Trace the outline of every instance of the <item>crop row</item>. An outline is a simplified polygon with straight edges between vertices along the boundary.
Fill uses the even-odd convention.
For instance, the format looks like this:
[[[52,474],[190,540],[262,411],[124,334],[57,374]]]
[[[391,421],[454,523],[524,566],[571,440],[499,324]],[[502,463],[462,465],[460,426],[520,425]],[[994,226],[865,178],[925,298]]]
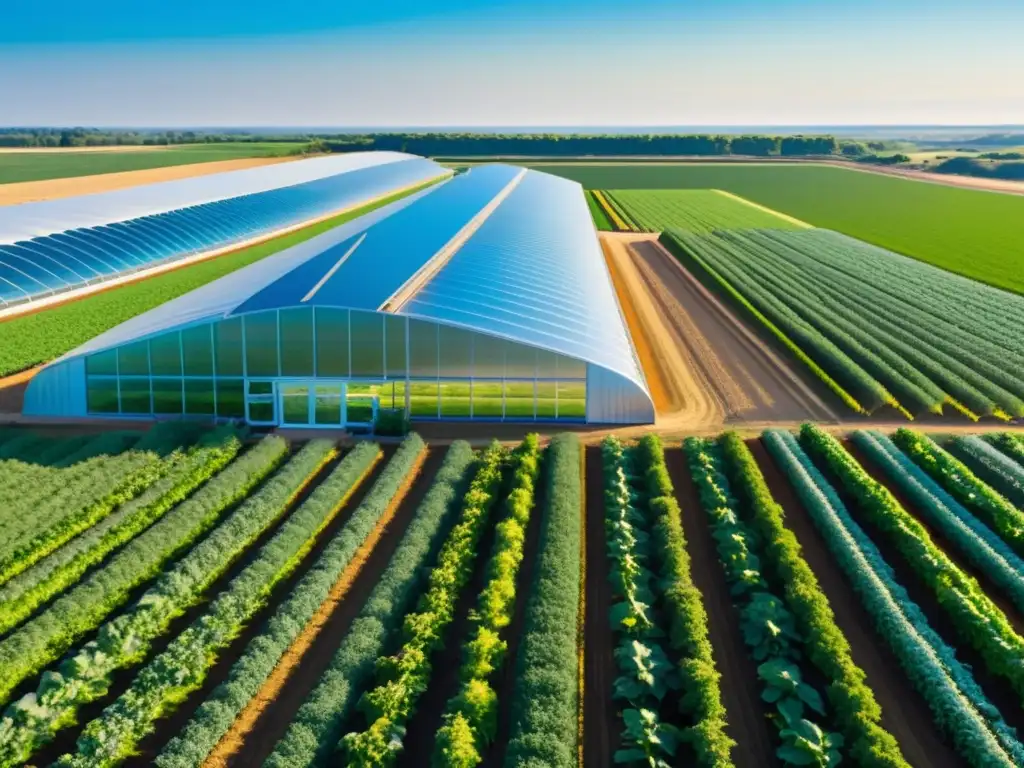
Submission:
[[[0,765],[9,765],[28,756],[32,750],[74,719],[79,707],[106,694],[115,671],[144,659],[153,641],[165,633],[172,620],[202,599],[205,592],[258,537],[287,511],[304,486],[336,452],[330,441],[311,441],[256,493],[248,498],[219,525],[156,581],[130,608],[99,628],[97,637],[60,665],[59,669],[44,675],[36,692],[23,697],[8,708],[3,720],[11,722],[0,737]]]
[[[362,768],[393,765],[402,748],[406,724],[415,712],[416,703],[429,685],[432,672],[431,655],[443,646],[445,631],[454,619],[456,604],[472,575],[480,541],[486,529],[501,488],[505,451],[496,441],[484,454],[481,467],[467,493],[459,521],[438,554],[438,560],[428,577],[426,590],[419,600],[416,610],[404,618],[401,636],[402,643],[393,654],[379,657],[376,662],[376,686],[364,693],[360,700],[360,708],[366,720],[366,728],[345,734],[340,743],[347,765]]]
[[[763,228],[800,229],[804,227],[789,219],[717,190],[672,189],[607,191],[603,193],[607,199],[624,212],[641,232],[659,232],[673,227],[700,234],[709,234],[718,230]]]
[[[730,476],[743,502],[742,509],[763,544],[760,549],[768,567],[766,571],[779,582],[787,605],[794,615],[807,657],[827,683],[826,693],[835,713],[835,718],[845,737],[850,756],[861,766],[909,768],[894,737],[881,726],[882,711],[872,691],[865,683],[865,672],[852,660],[850,644],[836,623],[833,611],[814,574],[804,557],[796,537],[785,525],[785,513],[773,497],[765,479],[750,450],[736,433],[728,433],[721,438],[722,449],[730,469]]]
[[[625,727],[621,735],[622,748],[615,753],[615,762],[664,765],[676,756],[680,741],[680,728],[660,719],[658,712],[667,694],[680,688],[681,681],[662,644],[665,633],[658,606],[657,588],[652,563],[651,531],[642,492],[643,478],[637,474],[633,453],[614,437],[608,437],[602,443],[605,508],[606,545],[613,596],[610,618],[616,641],[614,656],[619,676],[614,680],[612,698],[624,704],[621,714]]]
[[[698,438],[686,438],[684,448],[703,509],[709,517],[716,548],[735,606],[739,613],[741,630],[752,659],[758,663],[757,674],[763,686],[762,699],[775,706],[771,718],[777,727],[780,744],[774,753],[783,765],[836,765],[841,759],[844,738],[841,734],[828,732],[815,721],[826,718],[825,703],[817,689],[803,681],[800,660],[804,639],[798,631],[796,616],[774,592],[768,582],[757,553],[762,543],[752,529],[742,520],[739,503],[733,495],[725,470],[725,458],[718,443]]]
[[[187,455],[176,461],[166,475],[137,497],[123,504],[104,520],[68,542],[50,555],[10,581],[0,589],[0,634],[18,625],[49,600],[74,584],[93,566],[100,563],[112,552],[132,539],[155,522],[228,464],[242,447],[234,427],[221,427],[210,433]]]
[[[1010,502],[1024,510],[1024,466],[1018,463],[986,441],[974,436],[953,438],[950,443],[950,450],[964,461],[977,474]]]
[[[236,660],[225,678],[200,706],[180,734],[170,741],[155,761],[160,768],[179,768],[202,765],[240,719],[249,727],[261,711],[265,688],[280,665],[298,661],[290,658],[305,638],[314,636],[320,626],[315,621],[341,580],[346,578],[363,545],[396,506],[426,449],[422,439],[414,433],[406,438],[337,535],[332,538],[319,557]],[[420,568],[455,493],[455,489],[473,456],[466,443],[453,444],[432,486],[386,570],[338,653],[372,653],[367,647],[375,638],[372,632],[387,620],[398,590],[407,589]],[[335,730],[339,727],[330,693],[339,693],[345,674],[337,662],[325,673],[322,684],[302,709],[287,738],[293,751],[287,762],[291,765],[313,765],[318,744],[329,755],[338,737],[323,737],[333,718]],[[404,614],[404,606],[399,600],[393,609]],[[369,662],[362,658],[363,672]]]
[[[516,663],[517,675],[511,703],[511,734],[504,763],[509,768],[526,765],[543,765],[549,768],[576,768],[578,759],[578,625],[580,610],[582,489],[580,444],[577,435],[565,434],[554,437],[549,445],[545,483],[545,501],[533,583],[527,605]]]
[[[174,709],[175,704],[201,685],[219,652],[223,651],[265,604],[274,586],[295,569],[315,543],[316,538],[337,515],[381,454],[379,447],[370,443],[361,443],[349,453],[286,520],[246,566],[213,601],[200,618],[171,641],[167,648],[146,664],[123,694],[85,727],[77,742],[76,754],[63,756],[57,765],[99,768],[117,765],[132,754],[143,737],[152,732],[155,720]],[[361,533],[367,536],[374,526],[363,524]],[[321,449],[315,447],[309,458],[316,457]],[[353,525],[351,517],[344,528],[351,530]]]
[[[779,467],[788,478],[838,566],[842,570],[871,619],[880,637],[891,649],[909,679],[928,704],[939,727],[951,741],[960,755],[976,768],[992,768],[1019,765],[1024,761],[1024,748],[973,679],[970,669],[959,662],[953,649],[946,644],[930,626],[922,611],[895,579],[892,569],[885,561],[872,541],[852,518],[835,491],[790,433],[772,430],[765,434],[763,441]],[[838,453],[843,448],[821,434],[807,429],[803,437],[807,444],[820,441],[828,451]]]
[[[494,739],[497,728],[498,695],[491,686],[491,677],[505,662],[507,643],[500,635],[511,622],[516,596],[516,578],[523,560],[526,531],[534,505],[535,487],[539,471],[540,449],[537,434],[530,434],[512,454],[512,484],[505,501],[505,516],[496,526],[494,547],[487,565],[485,585],[478,597],[469,640],[465,644],[464,658],[459,674],[460,682],[458,691],[447,703],[442,725],[436,734],[433,761],[434,766],[449,768],[471,768],[482,762],[481,754]]]
[[[602,232],[615,231],[615,229],[601,204],[598,201],[593,191],[587,191],[585,194],[587,203],[595,226],[597,230]]]
[[[252,489],[284,459],[288,444],[281,438],[267,437],[258,445],[239,457],[195,494],[179,505],[146,531],[131,541],[101,569],[58,599],[44,611],[0,642],[0,667],[6,672],[0,682],[0,701],[4,701],[22,681],[59,657],[87,632],[96,628],[108,614],[126,602],[133,590],[161,573],[168,561],[215,525],[229,507],[245,498]]]
[[[938,412],[947,404],[970,416],[991,415],[1005,418],[1024,415],[1024,348],[1010,330],[1024,321],[1024,300],[980,286],[981,294],[965,285],[967,281],[932,268],[922,277],[923,265],[825,230],[741,230],[702,235],[673,230],[662,237],[670,249],[749,311],[783,342],[804,352],[811,361],[859,405],[869,411],[887,404],[911,413]]]
[[[987,435],[984,439],[996,448],[1007,457],[1013,459],[1020,466],[1024,467],[1024,437],[1010,433],[997,433]]]
[[[638,230],[630,221],[621,208],[606,196],[606,194],[600,191],[594,190],[591,193],[601,210],[611,222],[612,231],[627,232]]]
[[[726,719],[720,684],[720,675],[716,669],[708,629],[708,619],[701,594],[692,580],[691,566],[681,522],[681,512],[667,468],[662,443],[656,435],[646,435],[637,445],[637,459],[644,476],[647,506],[650,517],[653,546],[653,560],[661,590],[661,606],[667,620],[669,645],[678,662],[681,688],[687,694],[679,698],[679,707],[686,720],[681,729],[683,740],[692,746],[698,765],[716,768],[731,766],[731,749],[735,744],[726,732]]]
[[[887,489],[871,477],[831,435],[812,425],[803,425],[800,435],[808,449],[829,467],[856,502],[861,513],[895,548],[927,587],[934,592],[939,604],[948,615],[961,638],[979,653],[992,673],[1007,680],[1020,697],[1024,697],[1024,667],[1019,663],[1024,651],[1024,639],[1016,633],[1005,615],[983,592],[976,581],[955,565],[941,548],[935,545],[925,528],[903,508]]]

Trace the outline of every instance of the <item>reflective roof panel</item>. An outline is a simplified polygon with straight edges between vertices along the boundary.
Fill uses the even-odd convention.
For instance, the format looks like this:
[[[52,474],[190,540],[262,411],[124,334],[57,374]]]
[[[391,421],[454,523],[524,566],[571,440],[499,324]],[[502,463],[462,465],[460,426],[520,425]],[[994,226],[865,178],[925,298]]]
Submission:
[[[376,310],[517,177],[521,169],[501,164],[477,167],[452,179],[412,205],[379,222],[363,234],[339,243],[253,296],[236,311],[245,312],[303,303]]]

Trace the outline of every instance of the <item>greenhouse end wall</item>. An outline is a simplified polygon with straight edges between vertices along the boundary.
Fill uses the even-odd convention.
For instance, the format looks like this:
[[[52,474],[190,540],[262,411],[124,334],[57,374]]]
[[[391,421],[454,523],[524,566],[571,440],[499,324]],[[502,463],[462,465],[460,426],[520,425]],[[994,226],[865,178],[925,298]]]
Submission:
[[[337,412],[339,402],[353,412],[372,398],[383,408],[405,408],[413,419],[583,422],[588,420],[588,379],[594,380],[596,366],[547,350],[460,327],[393,314],[319,306],[300,306],[243,314],[196,323],[84,356],[62,361],[41,371],[26,395],[25,413],[32,415],[243,419],[255,424],[301,424],[302,408],[307,407],[309,426],[344,426],[326,415]],[[617,374],[611,374],[618,410],[601,409],[617,423],[646,421],[650,407],[646,392]],[[70,409],[56,406],[72,390],[79,391]]]

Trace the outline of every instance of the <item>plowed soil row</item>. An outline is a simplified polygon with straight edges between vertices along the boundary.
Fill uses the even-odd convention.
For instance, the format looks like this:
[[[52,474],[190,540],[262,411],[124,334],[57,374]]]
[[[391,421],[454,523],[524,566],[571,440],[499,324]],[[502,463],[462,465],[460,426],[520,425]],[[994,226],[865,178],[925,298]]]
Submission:
[[[830,554],[822,537],[801,504],[792,487],[780,471],[760,440],[750,440],[748,445],[756,458],[774,498],[784,508],[786,527],[796,535],[802,551],[833,611],[836,623],[850,644],[853,661],[865,672],[867,685],[871,688],[882,710],[882,726],[896,738],[906,759],[914,766],[933,766],[937,768],[966,768],[966,762],[955,754],[936,727],[926,702],[912,685],[886,642],[874,629],[873,621]]]
[[[285,512],[261,533],[250,547],[207,589],[204,599],[173,620],[166,631],[153,641],[145,658],[135,664],[116,670],[111,676],[111,683],[106,694],[79,709],[76,723],[60,732],[56,739],[31,756],[34,764],[47,765],[65,753],[74,752],[77,739],[86,726],[130,687],[139,669],[166,649],[170,642],[201,616],[216,597],[252,560],[255,555],[273,536],[290,515],[327,476],[340,460],[340,454],[320,468],[299,490],[290,501]],[[123,613],[132,609],[136,601],[153,583],[139,587],[131,599],[119,613]],[[94,632],[91,637],[80,642],[74,647],[80,647],[96,636]],[[232,513],[233,509],[220,518],[222,522]],[[251,492],[250,496],[259,492],[262,484]],[[271,473],[263,482],[270,480],[276,473]]]
[[[316,616],[293,646],[303,651],[296,660],[288,651],[279,666],[287,664],[287,675],[283,682],[277,679],[278,669],[270,679],[275,691],[272,697],[257,695],[255,702],[256,711],[243,712],[240,719],[246,727],[225,737],[226,746],[217,749],[207,764],[214,765],[243,766],[260,765],[267,758],[290,724],[299,708],[316,686],[338,647],[391,558],[444,459],[444,449],[431,448],[419,472],[396,498],[391,510],[384,515],[383,522],[352,561],[358,569],[356,573],[346,572],[338,582],[347,585],[337,603],[328,598],[333,608],[327,616]],[[306,632],[316,633],[311,641]],[[352,509],[359,505],[354,499]]]
[[[900,584],[905,587],[912,600],[918,603],[931,625],[950,646],[956,649],[958,658],[970,666],[974,677],[990,700],[996,705],[1006,722],[1024,734],[1024,713],[1020,699],[1005,680],[991,673],[982,657],[961,639],[952,620],[940,605],[933,590],[924,583],[879,530],[867,522],[864,516],[856,512],[856,505],[844,496],[843,501],[859,523],[871,537],[885,559],[894,570]],[[890,483],[884,473],[848,440],[843,444],[870,475],[890,490],[903,507],[909,512],[928,530],[934,541],[960,569],[976,578],[979,574],[964,563],[942,538],[937,537],[921,517],[913,504],[896,488]],[[985,579],[978,581],[988,597],[1000,607],[1019,633],[1020,614]]]
[[[728,733],[737,743],[731,753],[736,768],[765,768],[779,764],[774,755],[778,740],[774,727],[767,718],[768,709],[762,700],[755,666],[743,641],[738,612],[734,607],[722,567],[718,560],[709,522],[700,504],[685,457],[680,447],[665,450],[666,463],[681,508],[683,528],[691,561],[693,581],[702,594],[709,621],[708,629],[716,667],[721,674],[722,699],[727,713]]]
[[[615,642],[609,618],[612,601],[612,590],[608,579],[609,569],[606,541],[602,458],[600,446],[587,446],[586,451],[586,595],[584,625],[585,648],[584,659],[584,717],[583,764],[588,768],[609,768],[614,765],[614,754],[618,746],[622,727],[612,695],[614,681],[617,675],[614,654]]]

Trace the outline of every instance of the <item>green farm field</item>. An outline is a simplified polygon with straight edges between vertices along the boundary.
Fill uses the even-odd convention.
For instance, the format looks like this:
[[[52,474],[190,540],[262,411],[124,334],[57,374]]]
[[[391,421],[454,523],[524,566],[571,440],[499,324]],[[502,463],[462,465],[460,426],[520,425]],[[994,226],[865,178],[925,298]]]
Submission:
[[[172,146],[152,150],[73,152],[41,150],[37,152],[0,152],[0,184],[133,171],[215,161],[233,160],[254,157],[269,157],[286,155],[304,146],[302,142],[239,142]]]
[[[1024,196],[969,190],[820,165],[750,164],[613,164],[573,165],[537,164],[532,167],[580,182],[587,189],[722,189],[819,227],[832,229],[1015,293],[1024,293]]]

